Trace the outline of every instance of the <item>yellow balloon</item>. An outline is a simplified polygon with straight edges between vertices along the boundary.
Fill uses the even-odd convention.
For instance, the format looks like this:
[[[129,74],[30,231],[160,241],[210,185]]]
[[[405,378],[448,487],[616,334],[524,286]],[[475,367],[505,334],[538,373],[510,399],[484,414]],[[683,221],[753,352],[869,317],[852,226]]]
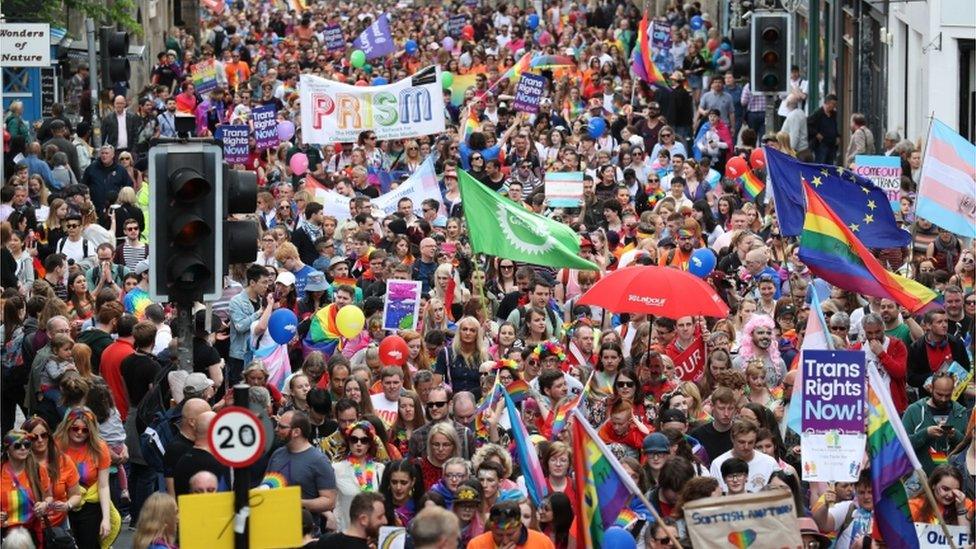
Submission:
[[[347,305],[340,310],[336,317],[336,323],[339,333],[345,338],[350,339],[359,335],[363,329],[365,324],[365,318],[364,314],[360,308],[354,305]]]

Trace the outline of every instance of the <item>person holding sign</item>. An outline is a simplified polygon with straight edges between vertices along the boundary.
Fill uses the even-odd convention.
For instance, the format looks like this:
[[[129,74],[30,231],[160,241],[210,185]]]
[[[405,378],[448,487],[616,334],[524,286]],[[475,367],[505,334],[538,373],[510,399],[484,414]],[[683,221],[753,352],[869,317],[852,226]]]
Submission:
[[[873,514],[873,500],[870,470],[864,469],[860,472],[855,488],[855,499],[848,501],[838,501],[838,495],[833,485],[823,495],[824,504],[817,507],[813,510],[813,518],[822,531],[836,533],[836,549],[844,549],[857,545],[853,542],[870,532]]]

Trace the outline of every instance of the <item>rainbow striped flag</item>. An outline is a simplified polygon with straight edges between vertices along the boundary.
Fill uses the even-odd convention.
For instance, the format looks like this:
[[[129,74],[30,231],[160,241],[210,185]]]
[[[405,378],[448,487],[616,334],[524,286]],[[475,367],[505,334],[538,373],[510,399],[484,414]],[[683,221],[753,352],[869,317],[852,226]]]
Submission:
[[[633,72],[640,78],[649,84],[662,86],[667,84],[667,81],[654,62],[650,46],[649,25],[649,20],[645,14],[639,25],[638,30],[637,43],[631,55],[632,59],[631,67]]]
[[[806,199],[807,208],[800,240],[799,256],[813,274],[840,288],[871,296],[891,299],[915,314],[923,310],[937,297],[935,292],[917,282],[885,270],[879,262],[824,201],[804,179],[802,183]]]
[[[521,77],[521,73],[529,71],[532,67],[532,61],[534,56],[534,52],[527,52],[520,58],[516,64],[511,67],[509,67],[499,80],[507,78],[511,81],[514,81]]]
[[[892,401],[887,383],[881,377],[874,365],[868,364],[868,404],[867,449],[870,465],[874,503],[874,518],[888,547],[918,548],[919,546],[906,491],[903,481],[904,477],[922,469]]]
[[[577,63],[573,57],[558,55],[543,55],[541,54],[536,56],[530,61],[530,69],[540,70],[558,67],[570,66],[575,67]]]
[[[742,189],[745,195],[751,200],[755,200],[758,195],[765,189],[765,181],[756,176],[752,170],[747,170],[744,174],[738,178]]]
[[[581,404],[588,398],[590,387],[595,371],[590,373],[590,375],[582,391],[576,398],[566,401],[555,409],[551,429],[551,438],[554,438],[565,428],[569,414],[574,410],[578,409]]]
[[[572,410],[575,417],[572,429],[574,450],[573,454],[576,488],[580,498],[577,519],[578,531],[576,535],[577,542],[584,547],[599,547],[603,545],[603,537],[606,529],[628,519],[629,503],[632,497],[641,494],[639,489],[579,410]]]
[[[476,86],[477,74],[473,73],[462,75],[455,75],[451,87],[451,103],[455,106],[460,106],[463,102],[465,93],[468,89]]]
[[[531,396],[531,388],[529,384],[522,379],[516,379],[506,386],[505,390],[514,403],[518,404],[530,396]]]
[[[916,214],[941,227],[966,238],[976,238],[976,146],[936,118],[933,122],[923,162],[918,192]]]
[[[8,516],[7,525],[25,525],[33,519],[34,514],[33,510],[34,502],[26,488],[19,487],[9,492],[8,508],[5,510]]]
[[[341,348],[340,341],[340,335],[333,312],[338,312],[332,304],[322,308],[312,316],[308,332],[303,340],[303,347],[306,355],[314,351],[320,351],[327,357],[331,356],[336,350]]]
[[[548,485],[540,463],[538,452],[535,445],[530,438],[528,432],[517,407],[507,390],[503,389],[502,393],[505,400],[512,431],[512,438],[514,439],[520,464],[523,474],[527,491],[537,508],[548,492]]]
[[[465,143],[467,142],[472,133],[479,130],[479,125],[478,118],[473,105],[468,107],[468,115],[464,122],[462,137]]]

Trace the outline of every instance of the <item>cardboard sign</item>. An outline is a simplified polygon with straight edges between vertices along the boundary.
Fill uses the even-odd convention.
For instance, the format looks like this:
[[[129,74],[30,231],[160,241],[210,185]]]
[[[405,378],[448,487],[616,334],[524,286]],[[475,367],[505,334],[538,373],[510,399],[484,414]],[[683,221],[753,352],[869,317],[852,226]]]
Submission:
[[[894,211],[900,211],[900,196],[902,169],[900,156],[866,155],[855,155],[855,173],[867,178],[878,187],[884,191]]]
[[[934,524],[914,523],[918,537],[919,547],[930,548],[948,548],[950,545],[940,525]],[[960,526],[946,525],[948,529],[956,548],[971,547],[976,540],[973,536],[968,527]]]
[[[525,73],[521,77],[517,85],[513,106],[516,111],[524,112],[534,114],[538,112],[540,108],[540,104],[544,90],[546,86],[546,78],[542,76]]]
[[[801,356],[803,405],[801,411],[801,444],[803,448],[802,479],[811,482],[856,482],[866,444],[865,421],[866,375],[864,351],[805,350]]]
[[[249,129],[247,125],[226,125],[219,127],[219,138],[223,143],[224,161],[228,164],[243,164],[249,159],[249,148],[248,144],[249,136]]]
[[[745,548],[750,547],[769,549],[803,549],[803,544],[797,523],[797,518],[792,494],[786,489],[731,496],[711,497],[694,501],[684,506],[684,514],[692,546],[698,549],[727,549],[731,547]]]
[[[301,490],[299,485],[268,490],[251,489],[249,493],[249,505],[251,509],[249,529],[249,540],[251,549],[272,549],[298,547],[302,544],[301,521]],[[232,549],[234,545],[233,517],[234,513],[234,495],[231,491],[179,496],[180,547],[205,547],[209,549]]]
[[[407,330],[416,330],[419,316],[419,307],[421,299],[422,283],[418,281],[406,280],[388,280],[383,312],[383,329],[392,331]]]
[[[338,24],[333,24],[325,27],[324,32],[323,30],[325,45],[327,50],[336,52],[345,50],[346,46],[344,35],[341,26]]]
[[[545,196],[548,201],[550,206],[554,208],[576,208],[580,207],[582,201],[583,187],[583,172],[546,172],[544,179]]]

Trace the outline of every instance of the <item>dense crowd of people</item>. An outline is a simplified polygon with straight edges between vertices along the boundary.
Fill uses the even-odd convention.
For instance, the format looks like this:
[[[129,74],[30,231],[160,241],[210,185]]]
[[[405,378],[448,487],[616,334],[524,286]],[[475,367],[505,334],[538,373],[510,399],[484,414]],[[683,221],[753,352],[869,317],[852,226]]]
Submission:
[[[5,182],[0,190],[2,311],[2,466],[0,494],[3,547],[107,547],[123,528],[133,528],[135,548],[176,548],[179,496],[231,490],[232,472],[214,457],[206,436],[216,412],[233,403],[231,385],[248,384],[248,404],[265,425],[268,445],[249,475],[254,487],[300,486],[304,547],[375,547],[381,525],[405,526],[415,548],[582,548],[576,525],[581,519],[571,429],[552,434],[555,409],[585,391],[581,410],[654,509],[633,503],[637,519],[625,526],[641,548],[690,546],[683,507],[698,498],[773,490],[790,491],[806,548],[886,546],[872,520],[871,475],[865,467],[855,483],[810,484],[800,479],[800,437],[785,421],[815,285],[826,291],[821,308],[835,349],[858,349],[881,371],[935,497],[933,506],[918,486],[910,505],[915,522],[972,526],[976,460],[972,385],[957,396],[947,364],[972,368],[976,254],[973,243],[913,214],[922,146],[889,131],[878,148],[862,114],[838,122],[837,97],[831,94],[807,117],[807,82],[794,67],[788,92],[777,98],[777,131],[765,126],[766,97],[722,68],[723,37],[698,2],[673,2],[657,20],[671,26],[668,48],[653,55],[668,84],[647,85],[630,72],[641,7],[625,1],[537,2],[536,7],[472,2],[310,2],[301,9],[240,0],[203,15],[199,37],[174,27],[143,91],[117,87],[102,120],[92,120],[81,105],[88,68],[82,66],[50,118],[28,124],[16,100],[5,115]],[[224,124],[250,124],[252,107],[270,104],[297,132],[274,149],[255,150],[239,168],[256,172],[261,190],[252,219],[261,226],[258,256],[251,263],[230,265],[221,300],[193,311],[192,372],[179,369],[171,303],[152,303],[149,284],[149,240],[147,152],[155,138],[177,136],[177,116],[192,115],[195,137],[213,137]],[[896,221],[913,236],[911,247],[876,251],[886,266],[940,292],[944,302],[919,317],[893,301],[828,286],[801,262],[796,239],[783,236],[767,193],[752,196],[724,171],[729,160],[765,145],[807,161],[848,166],[859,153],[898,156],[904,169]],[[302,140],[298,79],[304,73],[363,86],[399,80],[435,63],[456,76],[476,76],[459,105],[445,88],[447,133],[387,142],[365,130],[356,143],[310,144]],[[544,267],[473,252],[458,184],[459,169],[529,210],[570,226],[580,237],[581,256],[599,266],[598,272]],[[577,304],[596,281],[629,263],[687,269],[690,255],[701,247],[714,251],[717,267],[707,279],[733,312],[726,318],[657,318]],[[416,329],[398,331],[410,350],[403,366],[384,365],[379,354],[386,282],[395,278],[422,282],[422,300]],[[545,474],[547,494],[538,505],[529,497],[504,400],[493,401],[494,386],[526,381],[529,394],[518,406]],[[380,193],[374,170],[408,178],[433,154],[443,200],[402,201],[385,217],[369,206]],[[357,69],[344,51],[325,48],[326,29],[338,23],[349,42],[386,10],[398,51]],[[529,52],[570,57],[576,65],[544,69],[547,87],[537,115],[514,111],[514,80],[501,76]],[[545,172],[583,171],[581,207],[551,208],[544,193]],[[347,305],[359,306],[366,320],[361,333],[324,347],[319,332]],[[279,346],[270,335],[269,318],[287,308],[301,321],[295,338]],[[675,360],[699,343],[705,348],[698,380],[684,381],[675,374]],[[325,214],[312,185],[335,190],[351,199],[347,218]],[[197,64],[215,62],[217,87],[199,95],[193,77]],[[294,174],[289,160],[298,152],[308,156],[308,173]],[[450,17],[468,16],[460,35],[450,36]],[[589,120],[605,118],[607,130],[594,136]],[[461,130],[469,117],[478,120],[473,134]],[[91,146],[95,124],[104,144]]]

